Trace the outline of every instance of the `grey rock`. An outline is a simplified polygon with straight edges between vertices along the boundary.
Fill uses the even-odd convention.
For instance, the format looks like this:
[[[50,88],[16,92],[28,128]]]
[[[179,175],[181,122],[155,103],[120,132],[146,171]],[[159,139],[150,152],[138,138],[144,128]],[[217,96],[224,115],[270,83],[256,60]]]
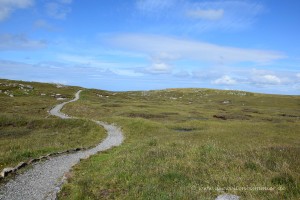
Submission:
[[[1,176],[4,177],[5,177],[9,174],[15,171],[15,168],[4,168],[1,173]]]
[[[214,200],[239,200],[240,198],[240,197],[236,195],[226,194],[222,194],[224,195],[220,195]]]

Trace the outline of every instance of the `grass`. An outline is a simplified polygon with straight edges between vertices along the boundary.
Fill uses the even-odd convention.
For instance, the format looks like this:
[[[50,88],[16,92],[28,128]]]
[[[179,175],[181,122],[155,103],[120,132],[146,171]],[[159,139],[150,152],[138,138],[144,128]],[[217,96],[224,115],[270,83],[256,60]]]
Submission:
[[[125,136],[125,141],[121,146],[95,155],[75,166],[67,176],[68,180],[59,195],[59,199],[213,199],[224,193],[236,194],[243,199],[300,199],[300,122],[300,96],[267,95],[236,91],[225,91],[205,89],[172,89],[157,91],[127,92],[112,92],[100,90],[84,90],[79,101],[66,105],[62,111],[73,116],[81,117],[81,120],[62,120],[49,116],[47,111],[59,101],[50,95],[59,93],[71,99],[79,87],[69,87],[57,88],[54,84],[24,83],[32,85],[34,90],[25,91],[13,86],[0,85],[0,90],[11,90],[15,96],[10,98],[8,94],[0,93],[0,142],[1,162],[12,163],[33,156],[74,146],[89,145],[101,139],[102,135],[94,135],[100,128],[89,123],[88,119],[101,120],[121,126]],[[2,80],[0,82],[14,83],[14,81]],[[50,137],[54,143],[48,143]]]
[[[59,87],[55,84],[51,84],[28,82],[5,80],[0,80],[0,131],[0,171],[6,167],[13,167],[22,161],[26,161],[31,158],[35,158],[50,153],[67,150],[73,148],[94,146],[106,135],[104,129],[87,120],[81,119],[77,119],[63,120],[49,115],[47,111],[60,102],[55,97],[50,95],[60,94],[68,99],[74,98],[74,94],[80,88],[76,87]],[[13,97],[8,96],[13,94]]]
[[[227,193],[235,194],[244,199],[300,199],[300,161],[299,157],[300,153],[300,96],[265,95],[236,91],[224,91],[204,89],[172,89],[170,90],[139,92],[126,92],[118,93],[96,90],[86,90],[82,93],[82,97],[78,102],[66,106],[65,111],[72,115],[101,120],[121,125],[126,138],[123,145],[107,152],[95,155],[75,166],[60,194],[60,199],[212,199],[220,194]],[[223,115],[224,119],[215,118],[214,115]]]

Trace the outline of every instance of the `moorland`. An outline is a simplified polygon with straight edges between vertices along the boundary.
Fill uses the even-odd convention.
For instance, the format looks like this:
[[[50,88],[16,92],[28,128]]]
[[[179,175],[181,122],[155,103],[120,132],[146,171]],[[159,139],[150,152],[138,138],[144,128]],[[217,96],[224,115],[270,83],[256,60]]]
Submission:
[[[93,119],[116,124],[121,127],[125,137],[124,143],[119,147],[94,155],[75,166],[69,174],[67,181],[59,195],[59,199],[213,199],[220,194],[227,193],[238,195],[243,199],[300,199],[300,96],[262,94],[231,90],[220,90],[196,88],[117,92],[41,83],[0,80],[0,111],[0,169],[33,157],[70,148],[93,146],[105,137],[105,131],[88,120]],[[47,111],[59,102],[73,98],[74,93],[79,89],[83,89],[79,100],[65,106],[62,111],[79,119],[62,120],[49,115]]]

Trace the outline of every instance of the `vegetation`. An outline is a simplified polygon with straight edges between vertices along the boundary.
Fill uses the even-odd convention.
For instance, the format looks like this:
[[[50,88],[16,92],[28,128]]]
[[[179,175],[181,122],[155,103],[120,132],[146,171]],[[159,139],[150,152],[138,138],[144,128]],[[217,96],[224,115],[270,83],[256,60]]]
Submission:
[[[53,84],[27,82],[4,80],[0,80],[0,167],[0,171],[6,167],[12,167],[21,162],[47,154],[79,147],[87,147],[95,145],[105,136],[105,130],[89,121],[81,119],[77,119],[63,120],[49,115],[47,111],[60,102],[57,98],[64,98],[69,99],[74,98],[74,94],[80,88],[76,87],[69,87]]]
[[[49,153],[76,147],[95,145],[104,135],[104,130],[92,123],[88,119],[100,120],[119,125],[125,134],[125,142],[119,147],[95,155],[75,166],[68,176],[68,183],[64,185],[59,197],[61,199],[213,199],[217,196],[224,193],[236,194],[243,199],[300,199],[300,193],[300,122],[300,96],[267,95],[236,91],[225,91],[205,89],[172,89],[157,91],[125,92],[111,92],[99,90],[84,90],[79,101],[66,105],[62,111],[70,115],[80,117],[80,119],[62,120],[49,115],[47,111],[59,102],[56,97],[72,98],[79,87],[63,87],[52,84],[28,83],[4,80],[0,80],[0,169],[30,158]]]
[[[226,193],[235,194],[245,199],[300,199],[300,193],[300,139],[300,96],[264,95],[238,91],[224,91],[204,89],[170,89],[159,91],[131,92],[112,93],[107,91],[93,90],[86,90],[82,92],[80,100],[66,106],[64,112],[71,115],[100,120],[118,124],[122,128],[126,138],[123,145],[106,152],[95,155],[75,166],[69,176],[67,183],[60,194],[60,199],[212,199],[221,194]]]

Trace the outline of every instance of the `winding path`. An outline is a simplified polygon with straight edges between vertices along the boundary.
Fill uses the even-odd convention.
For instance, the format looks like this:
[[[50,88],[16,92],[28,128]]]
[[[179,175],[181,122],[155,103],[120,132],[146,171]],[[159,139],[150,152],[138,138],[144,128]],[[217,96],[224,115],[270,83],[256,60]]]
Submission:
[[[47,199],[51,200],[56,199],[56,195],[60,188],[63,182],[63,178],[64,174],[70,170],[72,166],[78,163],[80,159],[85,158],[98,152],[106,150],[111,148],[115,146],[119,146],[122,142],[124,138],[120,128],[116,127],[117,126],[107,124],[103,122],[92,120],[97,124],[104,127],[109,135],[102,142],[95,147],[91,149],[87,150],[59,156],[53,157],[48,160],[34,164],[32,168],[17,176],[1,188],[0,189],[0,200],[22,200],[26,199],[35,200],[42,200]],[[68,102],[65,102],[56,106],[50,110],[50,114],[57,116],[64,119],[73,118],[60,112],[60,111],[65,104],[78,100],[81,91],[78,91],[76,94],[74,99]]]

